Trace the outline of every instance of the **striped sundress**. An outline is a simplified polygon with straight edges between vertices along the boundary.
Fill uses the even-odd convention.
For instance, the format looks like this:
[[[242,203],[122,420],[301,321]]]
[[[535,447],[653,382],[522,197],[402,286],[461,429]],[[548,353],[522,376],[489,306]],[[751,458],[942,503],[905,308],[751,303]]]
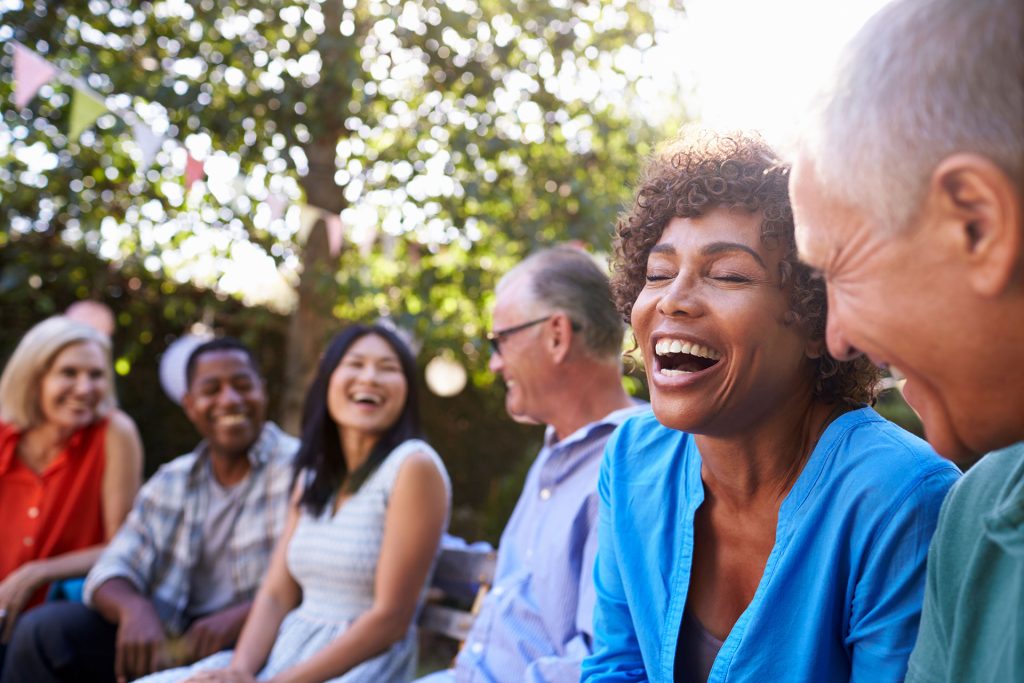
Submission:
[[[396,447],[353,496],[336,511],[331,500],[317,518],[303,511],[288,548],[287,563],[289,571],[302,588],[302,603],[285,617],[265,666],[257,675],[257,680],[266,680],[314,655],[347,629],[358,616],[370,608],[373,602],[375,574],[382,541],[388,501],[399,469],[408,455],[418,451],[430,455],[444,479],[450,505],[450,483],[444,466],[436,452],[422,440],[409,440]],[[383,653],[357,666],[328,683],[398,683],[412,679],[415,673],[416,657],[415,625],[411,625],[405,637]],[[142,679],[146,683],[168,683],[184,680],[198,671],[228,667],[233,652],[225,651],[210,656],[190,666],[161,672]],[[421,601],[429,582],[429,577],[421,592]]]

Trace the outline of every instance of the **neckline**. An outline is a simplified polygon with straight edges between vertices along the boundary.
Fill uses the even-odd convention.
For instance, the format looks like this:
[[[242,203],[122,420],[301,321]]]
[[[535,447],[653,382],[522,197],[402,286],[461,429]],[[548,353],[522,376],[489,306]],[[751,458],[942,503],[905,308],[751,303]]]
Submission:
[[[712,671],[718,668],[720,659],[727,662],[721,666],[731,666],[733,656],[755,612],[760,608],[764,593],[772,579],[781,554],[788,545],[790,524],[793,516],[810,496],[835,445],[853,426],[879,419],[871,408],[865,406],[841,414],[824,429],[796,480],[779,507],[774,544],[766,562],[753,597],[721,643]],[[688,443],[695,457],[689,457],[687,496],[691,502],[685,508],[681,522],[686,530],[691,551],[685,566],[686,581],[676,593],[673,603],[682,600],[682,605],[668,611],[676,630],[685,616],[692,572],[692,551],[694,540],[694,520],[696,511],[704,501],[703,482],[701,478],[701,455],[692,436]],[[667,638],[663,658],[674,665],[674,656],[678,643],[678,637],[673,640]],[[684,570],[680,568],[677,580],[681,582]],[[668,647],[673,647],[670,655]]]

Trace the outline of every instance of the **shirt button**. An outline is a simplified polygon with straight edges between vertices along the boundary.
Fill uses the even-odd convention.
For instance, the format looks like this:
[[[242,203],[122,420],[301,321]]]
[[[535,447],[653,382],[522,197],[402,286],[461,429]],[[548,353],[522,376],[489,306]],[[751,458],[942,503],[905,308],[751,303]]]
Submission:
[[[503,587],[499,586],[495,587],[492,591],[495,596],[499,596],[503,594],[504,590]]]
[[[478,654],[482,652],[483,646],[481,642],[476,642],[471,646],[471,650],[474,654]]]
[[[31,547],[34,543],[34,539],[30,537],[25,537],[23,540],[23,544],[27,547]]]
[[[28,509],[27,513],[29,517],[34,519],[39,516],[39,507],[33,506]]]
[[[540,491],[540,499],[546,501],[551,497],[551,491],[549,488],[545,488]]]
[[[533,555],[533,551],[532,549],[528,549],[526,553],[526,557],[527,559],[531,559]]]

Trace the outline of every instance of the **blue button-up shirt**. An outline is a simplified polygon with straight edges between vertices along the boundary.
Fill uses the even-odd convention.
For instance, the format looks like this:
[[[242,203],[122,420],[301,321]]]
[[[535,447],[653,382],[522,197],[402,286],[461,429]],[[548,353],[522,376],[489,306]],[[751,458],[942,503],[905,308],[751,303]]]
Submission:
[[[902,681],[918,627],[924,583],[926,555],[943,497],[960,475],[955,466],[936,455],[926,443],[885,420],[869,407],[843,414],[827,427],[778,511],[775,542],[754,597],[730,631],[716,657],[707,682],[753,683],[784,681],[880,683]],[[626,422],[609,442],[600,478],[600,550],[595,570],[597,593],[594,654],[584,663],[584,682],[593,683],[640,681],[672,682],[681,623],[688,594],[694,545],[693,517],[704,498],[700,453],[691,435],[664,427],[650,413]]]
[[[602,452],[611,433],[624,419],[644,409],[645,405],[618,410],[556,442],[553,428],[547,428],[544,446],[527,475],[522,494],[501,538],[493,587],[482,607],[469,636],[455,663],[455,679],[460,683],[578,682],[581,662],[591,649],[594,596],[592,570],[596,547],[596,522],[598,506],[596,486]]]

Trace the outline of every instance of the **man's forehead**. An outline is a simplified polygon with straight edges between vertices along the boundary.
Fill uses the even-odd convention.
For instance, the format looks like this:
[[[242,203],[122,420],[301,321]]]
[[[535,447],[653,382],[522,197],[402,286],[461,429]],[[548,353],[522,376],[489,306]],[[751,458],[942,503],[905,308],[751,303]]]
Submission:
[[[529,298],[529,278],[526,272],[514,272],[501,281],[495,292],[494,307],[493,315],[497,316],[508,315],[523,307]]]
[[[250,375],[256,375],[255,370],[248,355],[244,351],[237,349],[220,349],[204,353],[195,359],[194,381],[200,381],[206,379],[213,379],[224,376],[233,376],[245,374]]]
[[[813,266],[821,265],[822,252],[829,240],[828,214],[826,197],[816,176],[813,163],[801,156],[793,165],[790,180],[790,196],[794,220],[794,237],[799,259]]]

